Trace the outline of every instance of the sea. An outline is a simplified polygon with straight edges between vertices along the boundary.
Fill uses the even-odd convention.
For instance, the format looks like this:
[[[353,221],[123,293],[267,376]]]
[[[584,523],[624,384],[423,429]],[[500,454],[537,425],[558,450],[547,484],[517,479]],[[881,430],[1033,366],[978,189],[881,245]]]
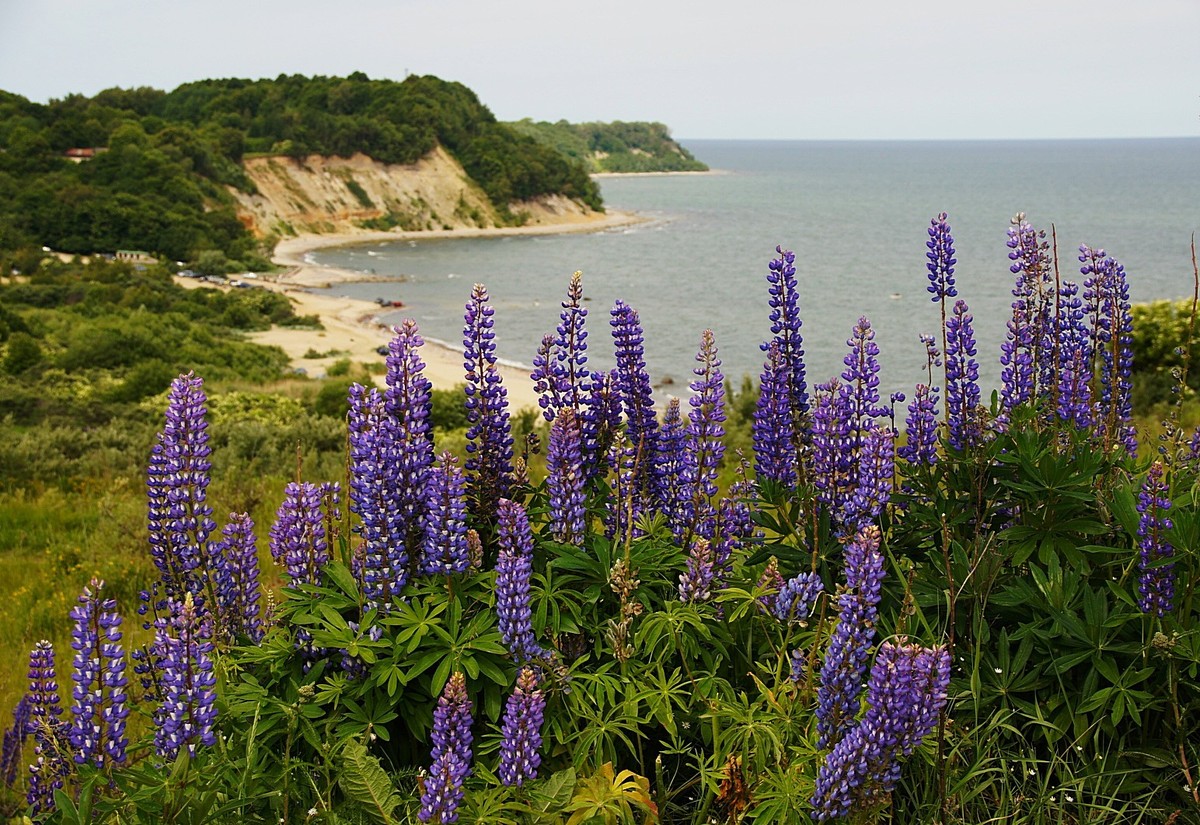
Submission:
[[[636,308],[644,327],[647,363],[660,393],[686,397],[702,330],[713,330],[726,376],[738,386],[746,375],[757,381],[765,358],[760,345],[770,337],[766,275],[777,246],[795,251],[810,385],[840,373],[850,331],[862,316],[870,320],[879,349],[881,392],[907,392],[928,378],[921,332],[940,336],[940,312],[926,291],[926,232],[932,217],[946,211],[955,241],[957,290],[974,314],[984,394],[999,383],[998,359],[1012,300],[1006,229],[1017,212],[1047,234],[1063,280],[1079,280],[1079,244],[1102,248],[1125,265],[1134,302],[1191,297],[1194,285],[1191,239],[1200,228],[1200,138],[1117,140],[850,142],[682,140],[683,144],[714,171],[710,174],[606,177],[599,180],[606,207],[640,214],[647,221],[594,233],[388,242],[320,250],[312,256],[318,263],[362,271],[388,280],[335,285],[333,293],[365,299],[402,300],[405,308],[382,319],[415,318],[427,340],[461,347],[464,305],[474,283],[486,284],[494,307],[498,355],[505,361],[528,366],[544,333],[553,332],[571,273],[582,270],[588,317],[590,366],[613,366],[609,313],[617,298]]]

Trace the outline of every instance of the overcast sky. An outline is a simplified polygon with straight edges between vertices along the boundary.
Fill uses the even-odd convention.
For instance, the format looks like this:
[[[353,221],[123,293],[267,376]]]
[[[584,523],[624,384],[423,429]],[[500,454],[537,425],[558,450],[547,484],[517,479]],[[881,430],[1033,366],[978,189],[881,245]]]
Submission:
[[[501,120],[659,120],[680,138],[862,139],[1200,136],[1200,0],[960,0],[942,3],[878,0],[605,1],[585,4],[558,0],[378,0],[331,2],[312,0],[0,0],[0,88],[42,102],[74,92],[90,95],[110,86],[167,88],[209,77],[273,77],[281,73],[343,75],[359,70],[374,78],[402,79],[407,73],[431,74],[468,85]]]

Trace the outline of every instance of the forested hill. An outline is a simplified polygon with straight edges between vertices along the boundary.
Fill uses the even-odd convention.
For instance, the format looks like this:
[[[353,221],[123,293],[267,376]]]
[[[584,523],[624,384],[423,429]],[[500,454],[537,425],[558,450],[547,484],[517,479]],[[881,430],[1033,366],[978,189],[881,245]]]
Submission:
[[[511,204],[548,195],[562,195],[601,209],[599,191],[583,164],[497,120],[468,87],[429,76],[411,76],[403,81],[372,80],[359,72],[345,78],[281,76],[273,80],[207,80],[186,84],[170,92],[147,88],[106,90],[90,98],[75,94],[43,105],[0,90],[0,251],[44,245],[66,252],[108,252],[120,248],[145,250],[188,262],[205,249],[221,249],[230,259],[253,267],[264,250],[239,219],[236,202],[229,189],[254,192],[242,163],[253,156],[282,155],[301,160],[312,155],[349,157],[359,152],[383,163],[413,163],[440,146],[449,152],[492,203],[498,215],[512,219]]]
[[[509,124],[515,129],[555,148],[567,156],[585,163],[591,172],[630,173],[693,171],[707,171],[708,167],[672,138],[667,127],[662,123],[632,122],[590,123],[572,124],[561,120],[555,123],[539,122],[526,119]]]

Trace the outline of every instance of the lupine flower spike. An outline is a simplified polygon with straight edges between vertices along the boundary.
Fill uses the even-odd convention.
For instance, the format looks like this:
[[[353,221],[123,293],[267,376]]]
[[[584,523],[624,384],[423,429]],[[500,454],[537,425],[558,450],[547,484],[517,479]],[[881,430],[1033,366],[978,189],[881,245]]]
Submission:
[[[1174,547],[1164,534],[1174,526],[1167,513],[1171,506],[1163,463],[1156,460],[1149,469],[1140,494],[1137,509],[1140,514],[1138,532],[1140,552],[1139,605],[1143,613],[1162,618],[1173,610],[1175,583],[1174,564],[1168,561],[1174,554]]]
[[[475,284],[465,309],[464,356],[468,456],[465,466],[472,505],[477,516],[488,517],[493,516],[498,499],[507,494],[512,474],[513,441],[510,430],[507,393],[497,367],[497,363],[493,315],[495,310],[490,304],[487,289],[481,284]]]
[[[502,499],[499,506],[497,537],[500,548],[496,564],[496,605],[499,629],[503,642],[517,662],[527,661],[542,654],[533,630],[530,600],[530,589],[532,570],[533,539],[526,512],[520,504]]]
[[[104,767],[107,763],[120,764],[125,761],[128,741],[125,735],[125,721],[128,715],[125,668],[126,662],[121,640],[121,618],[116,612],[115,599],[101,599],[102,580],[93,579],[69,614],[75,625],[72,632],[74,698],[68,735],[75,763]]]
[[[585,526],[584,487],[582,447],[582,436],[574,409],[568,407],[562,410],[551,424],[547,457],[547,484],[549,503],[551,533],[556,541],[572,544],[582,543]]]
[[[458,822],[458,808],[464,796],[463,783],[470,774],[472,754],[471,710],[464,674],[457,672],[452,674],[443,691],[435,709],[432,732],[431,769],[425,780],[418,817],[423,822],[431,822],[443,825]]]
[[[541,731],[546,700],[540,688],[537,673],[528,666],[520,670],[514,692],[507,701],[502,728],[502,740],[498,773],[501,783],[506,786],[521,786],[525,781],[537,779],[541,760],[539,752],[542,740]]]
[[[465,572],[469,565],[465,516],[465,480],[452,453],[446,452],[440,457],[438,465],[426,473],[424,535],[421,571],[426,575],[445,575]]]
[[[160,756],[174,760],[181,750],[186,750],[189,756],[194,756],[198,746],[212,746],[215,742],[213,726],[216,719],[215,692],[216,681],[211,654],[213,648],[207,624],[197,612],[190,593],[182,603],[175,603],[172,619],[157,630],[156,644],[163,653],[163,698],[156,717],[158,725],[155,737],[155,749]]]
[[[29,725],[35,741],[35,758],[30,767],[27,801],[35,814],[55,809],[54,792],[63,788],[65,778],[69,771],[69,764],[65,756],[68,747],[65,726],[59,719],[62,712],[55,667],[55,653],[52,643],[44,640],[36,644],[29,656]]]
[[[405,545],[409,560],[418,559],[422,540],[421,517],[424,511],[423,490],[426,470],[433,465],[434,453],[430,421],[431,383],[424,375],[424,363],[418,352],[424,341],[414,320],[406,319],[394,329],[395,336],[390,343],[387,365],[385,404],[388,413],[395,423],[395,437],[399,453],[399,466],[396,472],[396,487],[394,494],[401,523],[405,530]]]

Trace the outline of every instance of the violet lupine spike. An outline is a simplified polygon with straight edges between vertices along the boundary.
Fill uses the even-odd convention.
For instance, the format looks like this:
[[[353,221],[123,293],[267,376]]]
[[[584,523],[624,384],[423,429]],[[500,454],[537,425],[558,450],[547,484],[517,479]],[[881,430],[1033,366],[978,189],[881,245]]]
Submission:
[[[1085,245],[1080,248],[1081,273],[1085,276],[1084,300],[1091,324],[1095,352],[1100,356],[1096,379],[1097,387],[1093,392],[1094,418],[1107,451],[1115,443],[1121,443],[1130,456],[1136,456],[1137,444],[1136,432],[1132,424],[1132,317],[1125,269],[1102,249],[1094,250]]]
[[[445,686],[434,711],[432,732],[431,768],[425,780],[418,817],[423,822],[433,822],[444,825],[458,821],[458,808],[464,796],[463,782],[471,773],[472,746],[473,739],[471,709],[464,674],[455,672]]]
[[[658,423],[654,408],[651,383],[645,364],[642,327],[637,312],[618,299],[611,313],[611,324],[616,354],[618,381],[626,418],[626,435],[632,452],[633,492],[639,504],[649,502],[651,494],[651,472],[657,443]]]
[[[669,527],[675,535],[681,535],[684,531],[686,495],[684,491],[685,453],[687,441],[686,427],[680,412],[679,398],[671,397],[661,423],[656,448],[654,471],[654,495],[658,510],[663,514]]]
[[[541,728],[544,720],[545,697],[537,673],[529,667],[523,667],[519,673],[514,691],[507,701],[501,731],[502,738],[498,774],[502,784],[507,787],[520,786],[525,782],[536,779],[541,762],[540,750],[542,742]]]
[[[695,359],[700,365],[692,370],[696,378],[690,385],[693,394],[689,400],[691,408],[689,412],[681,485],[685,495],[684,509],[686,521],[686,530],[709,538],[713,536],[715,509],[711,501],[717,492],[716,480],[720,463],[724,457],[725,411],[724,378],[720,370],[720,361],[712,332],[706,329],[702,334],[701,347]]]
[[[926,244],[928,250],[926,254],[929,285],[926,290],[931,294],[933,303],[945,303],[946,299],[958,297],[954,277],[954,266],[957,262],[947,213],[943,212],[931,220],[928,230],[929,239]]]
[[[613,465],[611,461],[611,448],[619,433],[621,420],[621,398],[617,371],[613,370],[607,373],[593,374],[589,393],[584,400],[584,410],[580,417],[585,485],[605,473]]]
[[[768,357],[761,375],[760,391],[756,406],[752,428],[756,475],[761,479],[768,479],[789,489],[798,484],[795,419],[791,412],[787,366],[779,341],[774,340],[769,344]]]
[[[680,601],[684,603],[704,602],[709,600],[713,594],[715,575],[713,554],[709,540],[701,537],[693,539],[686,565],[686,571],[680,574],[678,591]]]
[[[1008,234],[1009,257],[1013,262],[1009,269],[1017,277],[1013,292],[1015,299],[1025,302],[1031,324],[1032,347],[1031,352],[1034,374],[1032,395],[1036,397],[1045,396],[1055,384],[1054,373],[1057,367],[1054,356],[1054,322],[1056,299],[1051,263],[1044,231],[1037,230],[1024,220],[1024,213],[1019,213],[1012,219]]]
[[[1072,425],[1078,429],[1089,429],[1092,425],[1091,383],[1092,373],[1091,333],[1085,322],[1085,312],[1075,282],[1062,282],[1059,293],[1058,332],[1058,358],[1057,415],[1059,419]]]
[[[860,446],[873,419],[888,415],[888,410],[880,405],[878,356],[880,352],[878,345],[874,342],[875,332],[867,318],[861,316],[846,343],[851,350],[842,360],[846,368],[840,376],[847,386],[852,439],[855,447]]]
[[[436,466],[427,471],[425,489],[425,514],[423,518],[424,537],[420,567],[423,575],[446,575],[465,572],[469,566],[469,554],[467,542],[465,479],[452,453],[443,452]]]
[[[912,400],[909,405],[906,424],[907,442],[896,450],[897,455],[915,466],[933,466],[937,461],[937,434],[938,426],[937,413],[938,395],[937,390],[924,384],[917,384]]]
[[[360,575],[367,606],[386,612],[390,610],[393,598],[399,595],[408,580],[410,560],[406,544],[406,531],[399,499],[395,492],[400,484],[401,452],[394,419],[387,413],[383,396],[378,389],[353,384],[349,391],[349,457],[350,509],[360,517],[360,525],[355,528],[363,538]]]
[[[203,390],[203,381],[191,372],[174,379],[169,392],[164,427],[159,433],[150,458],[147,480],[149,537],[152,559],[160,574],[163,598],[181,598],[185,592],[201,593],[205,586],[208,536],[216,528],[206,498],[211,468],[206,419],[206,396]]]
[[[394,327],[395,336],[389,344],[389,354],[386,359],[387,366],[385,402],[387,410],[395,423],[395,437],[399,454],[395,500],[405,532],[405,547],[410,560],[417,559],[422,540],[421,525],[424,503],[422,492],[427,469],[433,465],[434,451],[430,418],[432,384],[424,375],[424,363],[418,351],[424,343],[415,320],[405,318],[401,325]]]
[[[553,422],[557,409],[561,406],[560,397],[563,378],[556,372],[557,362],[554,352],[554,336],[547,333],[542,338],[533,358],[530,376],[538,397],[538,404],[546,421]]]
[[[899,778],[902,759],[908,756],[935,727],[946,704],[950,670],[950,654],[945,647],[926,648],[906,643],[902,636],[898,643],[884,642],[872,667],[868,689],[868,711],[862,720],[834,746],[819,770],[815,789],[810,801],[814,809],[813,820],[820,821],[844,818],[871,805],[891,792]]]
[[[879,527],[871,526],[864,529],[845,547],[844,568],[847,590],[838,596],[838,620],[830,639],[820,673],[817,699],[818,745],[822,748],[833,748],[846,734],[858,708],[863,678],[867,671],[869,657],[876,633],[875,629],[884,573],[884,558],[879,548],[881,537]]]
[[[503,643],[517,662],[524,662],[542,656],[543,650],[537,643],[532,624],[530,593],[532,570],[533,538],[525,509],[518,503],[506,499],[499,502],[497,540],[499,548],[496,564],[497,577],[495,586],[498,627]]]
[[[297,587],[303,584],[320,585],[324,582],[323,568],[331,558],[323,510],[321,506],[322,490],[319,485],[306,482],[290,482],[284,489],[285,498],[277,512],[276,520],[270,529],[270,552],[277,565],[283,565],[290,586]]]
[[[732,569],[732,557],[756,534],[751,507],[752,498],[749,490],[744,488],[739,483],[730,488],[730,495],[720,498],[717,509],[715,529],[713,531],[713,553],[714,587],[719,588],[723,585],[728,574]]]
[[[772,341],[760,346],[763,351],[768,352],[772,342],[778,344],[785,367],[788,403],[793,419],[793,434],[798,438],[800,434],[800,419],[809,411],[800,311],[794,252],[777,245],[776,250],[778,257],[769,262],[768,269],[769,300]],[[800,446],[797,442],[792,449],[797,452]]]
[[[32,705],[28,692],[21,697],[13,711],[13,724],[4,733],[2,747],[0,751],[0,778],[6,787],[12,787],[18,777],[24,745],[30,733],[30,724]]]
[[[246,636],[256,645],[261,639],[263,632],[259,609],[260,595],[258,551],[253,521],[248,514],[230,514],[229,521],[222,530],[223,538],[215,554],[221,559],[216,585],[217,601],[216,617],[219,630],[225,641],[232,643],[240,636]]]
[[[547,487],[549,506],[549,525],[551,534],[556,541],[571,544],[581,544],[584,538],[586,522],[582,449],[582,436],[574,409],[567,407],[562,409],[551,424],[547,456]]]
[[[74,761],[78,764],[90,764],[101,768],[108,764],[122,764],[125,760],[128,741],[125,735],[125,721],[128,715],[126,664],[120,628],[121,618],[116,612],[116,600],[101,598],[102,581],[93,578],[69,613],[74,625],[72,632],[74,700],[68,734]]]
[[[953,449],[962,450],[976,446],[982,442],[982,425],[979,414],[981,395],[978,383],[979,373],[972,317],[964,300],[957,300],[947,323],[946,375],[948,442]]]
[[[481,284],[475,284],[465,309],[464,332],[465,407],[468,424],[466,449],[468,454],[465,467],[473,510],[478,517],[491,517],[500,498],[507,494],[512,474],[513,439],[511,434],[507,393],[497,366],[494,326],[494,307],[490,306],[487,288]]]
[[[556,328],[555,351],[557,371],[563,381],[561,406],[569,406],[577,412],[582,412],[583,402],[590,389],[591,374],[587,368],[586,338],[588,334],[586,328],[587,309],[583,305],[582,271],[575,271],[572,276],[568,287],[567,298],[561,305],[560,322]]]
[[[213,727],[216,718],[215,693],[216,680],[211,655],[213,649],[208,624],[198,613],[190,593],[182,603],[174,603],[172,618],[156,631],[156,644],[163,652],[163,698],[157,715],[158,725],[155,735],[155,750],[161,757],[174,760],[183,749],[193,757],[198,746],[211,746],[216,742]]]
[[[811,477],[817,492],[817,499],[831,515],[840,510],[843,501],[853,490],[852,470],[856,448],[852,434],[848,390],[836,380],[815,387],[811,429]]]
[[[894,477],[894,437],[891,430],[873,426],[867,432],[858,456],[858,475],[852,494],[842,502],[842,509],[837,518],[837,527],[844,535],[854,535],[875,521],[880,515],[890,499]]]
[[[55,809],[54,792],[62,788],[70,767],[65,755],[67,748],[66,726],[60,719],[62,712],[55,666],[55,650],[49,641],[43,640],[36,643],[29,656],[29,732],[33,735],[35,744],[35,758],[31,766],[26,800],[35,814]]]
[[[1149,469],[1140,493],[1137,508],[1140,515],[1138,531],[1140,553],[1139,566],[1139,606],[1143,613],[1162,618],[1173,610],[1175,585],[1174,563],[1164,561],[1173,557],[1175,549],[1165,534],[1174,526],[1168,514],[1171,504],[1163,462],[1155,461]]]
[[[824,590],[824,585],[818,574],[806,571],[784,582],[774,600],[774,614],[782,623],[805,622],[811,614],[818,598]]]

